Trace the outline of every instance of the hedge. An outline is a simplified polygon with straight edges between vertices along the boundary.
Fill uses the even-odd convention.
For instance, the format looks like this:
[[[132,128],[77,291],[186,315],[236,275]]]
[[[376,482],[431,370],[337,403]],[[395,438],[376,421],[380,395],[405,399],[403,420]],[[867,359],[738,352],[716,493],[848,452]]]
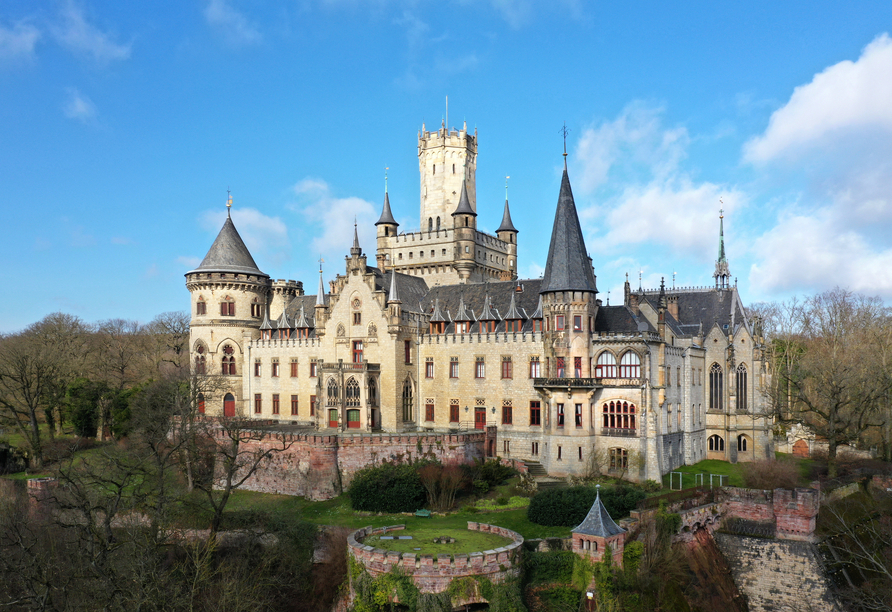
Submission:
[[[582,522],[595,500],[597,493],[596,488],[585,486],[576,486],[567,488],[548,489],[539,493],[532,498],[528,510],[528,518],[531,522],[546,526],[564,526],[575,527]],[[631,487],[617,486],[609,488],[602,488],[600,497],[611,517],[615,520],[627,516],[646,495],[643,491]]]
[[[415,465],[385,463],[380,465],[364,468],[356,473],[347,491],[351,501],[351,506],[354,510],[391,513],[412,512],[425,506],[426,492],[422,485]]]

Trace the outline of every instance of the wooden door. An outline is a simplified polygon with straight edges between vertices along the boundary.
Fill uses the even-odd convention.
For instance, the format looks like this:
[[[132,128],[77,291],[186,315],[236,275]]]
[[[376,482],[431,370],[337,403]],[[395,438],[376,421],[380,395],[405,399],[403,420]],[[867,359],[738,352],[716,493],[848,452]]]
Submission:
[[[486,424],[486,411],[485,407],[475,407],[475,429],[484,429]]]
[[[334,428],[338,427],[338,409],[329,409],[329,427]]]
[[[224,417],[235,417],[235,400],[233,394],[227,393],[224,398]]]

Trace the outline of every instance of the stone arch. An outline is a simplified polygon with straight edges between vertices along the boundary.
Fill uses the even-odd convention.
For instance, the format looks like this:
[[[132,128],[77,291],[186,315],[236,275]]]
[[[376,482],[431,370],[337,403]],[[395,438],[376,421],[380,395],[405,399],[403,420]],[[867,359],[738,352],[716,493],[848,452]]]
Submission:
[[[793,444],[792,451],[793,455],[799,457],[810,457],[810,451],[808,441],[800,439]]]

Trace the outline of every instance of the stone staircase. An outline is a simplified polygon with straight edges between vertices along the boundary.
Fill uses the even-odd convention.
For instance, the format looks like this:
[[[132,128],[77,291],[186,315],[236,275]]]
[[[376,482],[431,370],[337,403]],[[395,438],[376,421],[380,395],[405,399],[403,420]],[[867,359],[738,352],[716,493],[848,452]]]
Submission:
[[[537,483],[539,490],[541,490],[560,487],[566,484],[563,480],[550,477],[545,469],[540,462],[530,461],[524,461],[530,474]]]

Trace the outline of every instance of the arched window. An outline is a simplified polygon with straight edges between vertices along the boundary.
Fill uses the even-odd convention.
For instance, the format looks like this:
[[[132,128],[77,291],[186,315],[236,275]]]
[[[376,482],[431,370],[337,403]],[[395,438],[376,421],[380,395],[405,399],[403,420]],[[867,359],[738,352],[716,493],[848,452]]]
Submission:
[[[725,448],[725,444],[723,438],[717,435],[713,435],[708,438],[708,450],[711,452],[724,452]]]
[[[337,406],[339,398],[339,391],[337,383],[334,378],[331,378],[327,385],[327,406]]]
[[[636,429],[636,407],[628,402],[613,401],[603,404],[602,410],[603,428],[609,428],[632,430]]]
[[[737,439],[737,450],[740,452],[747,452],[749,449],[749,437],[745,435],[739,435]]]
[[[429,218],[429,223],[428,230],[430,233],[433,229],[433,219],[431,218]]]
[[[202,375],[206,374],[206,358],[205,354],[206,350],[203,344],[199,344],[194,351],[197,353],[195,359],[195,373],[198,375]]]
[[[439,231],[441,226],[441,221],[439,215],[436,219],[436,230]]]
[[[709,372],[710,390],[709,410],[723,410],[723,393],[722,389],[723,381],[723,372],[720,364],[714,363],[711,367]]]
[[[404,384],[402,393],[403,413],[403,421],[413,421],[413,387],[411,379],[407,378]]]
[[[617,372],[617,366],[615,356],[608,351],[603,351],[598,357],[596,365],[596,371],[595,376],[598,378],[616,378]]]
[[[197,410],[199,414],[205,414],[205,399],[203,394],[199,393],[197,397]]]
[[[375,378],[370,378],[368,382],[368,404],[371,406],[378,406],[378,399],[377,384]]]
[[[745,364],[741,364],[737,368],[736,375],[737,410],[744,412],[748,410],[748,397],[747,392],[748,388],[747,383],[747,369]]]
[[[351,377],[346,384],[345,389],[345,396],[346,406],[351,407],[356,407],[360,405],[360,389],[359,385],[355,379]]]
[[[233,347],[230,345],[225,345],[223,349],[224,355],[222,359],[222,369],[221,373],[224,375],[236,375],[236,366]]]
[[[628,351],[622,355],[620,366],[620,378],[629,379],[640,378],[640,359],[637,353],[633,351]]]

